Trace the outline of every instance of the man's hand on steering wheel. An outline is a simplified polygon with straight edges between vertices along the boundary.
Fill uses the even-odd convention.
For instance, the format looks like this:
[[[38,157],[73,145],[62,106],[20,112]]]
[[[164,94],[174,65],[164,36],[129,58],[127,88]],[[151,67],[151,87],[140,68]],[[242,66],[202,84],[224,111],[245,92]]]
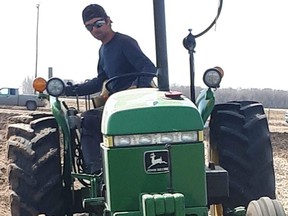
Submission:
[[[109,91],[110,95],[118,91],[124,90],[126,89],[113,89],[113,87],[111,87],[111,84],[116,81],[120,79],[126,78],[129,77],[135,77],[136,82],[136,84],[134,80],[133,84],[127,89],[132,89],[142,87],[141,85],[140,78],[143,77],[153,77],[151,78],[158,76],[154,73],[146,72],[137,72],[135,73],[124,74],[122,75],[116,76],[108,80],[107,81],[105,84],[105,88]]]

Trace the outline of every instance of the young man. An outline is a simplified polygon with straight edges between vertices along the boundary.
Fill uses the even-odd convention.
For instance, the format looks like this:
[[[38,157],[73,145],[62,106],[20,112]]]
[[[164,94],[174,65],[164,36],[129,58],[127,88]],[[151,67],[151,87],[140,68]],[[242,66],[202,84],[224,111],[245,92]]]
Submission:
[[[82,18],[86,29],[90,32],[93,37],[102,42],[102,44],[99,50],[98,71],[98,76],[89,81],[82,84],[66,87],[66,95],[86,95],[100,92],[105,81],[116,76],[132,73],[148,72],[156,74],[156,68],[152,62],[141,50],[136,40],[135,40],[129,36],[113,31],[111,26],[112,21],[101,6],[96,4],[91,4],[84,8],[82,14]],[[101,111],[96,109],[84,112],[82,123],[82,131],[81,138],[82,150],[86,167],[85,172],[92,174],[94,173],[99,174],[102,167],[100,148],[100,144],[102,140],[101,127]],[[135,87],[137,82],[137,87],[151,87],[152,77],[141,77],[138,81],[138,78],[134,76],[129,76],[122,79],[118,79],[111,84],[110,88],[115,92],[126,89]]]
[[[93,37],[102,42],[102,44],[99,50],[98,71],[98,76],[90,81],[79,85],[77,85],[77,95],[87,95],[101,91],[104,81],[116,76],[132,73],[145,72],[156,73],[156,68],[152,62],[141,50],[136,40],[128,36],[112,30],[112,21],[101,6],[96,4],[92,4],[83,9],[82,15],[83,21],[86,28],[91,34]],[[136,78],[132,76],[124,79],[119,79],[110,85],[114,92],[126,89],[136,84]],[[150,87],[152,77],[141,77],[139,87]],[[74,87],[67,88],[66,94],[73,95]]]

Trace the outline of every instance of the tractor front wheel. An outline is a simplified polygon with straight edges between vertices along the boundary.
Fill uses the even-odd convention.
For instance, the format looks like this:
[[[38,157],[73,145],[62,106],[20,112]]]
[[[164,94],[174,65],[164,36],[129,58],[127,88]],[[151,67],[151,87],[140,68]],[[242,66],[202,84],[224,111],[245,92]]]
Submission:
[[[246,216],[272,216],[270,215],[279,216],[284,216],[286,215],[283,207],[279,201],[274,199],[275,200],[273,200],[268,197],[261,197],[260,199],[256,200],[252,200],[249,204],[246,212]]]
[[[32,216],[40,214],[51,215],[63,215],[63,200],[61,174],[59,130],[56,122],[53,116],[44,115],[42,116],[25,116],[14,118],[14,124],[10,124],[8,128],[7,138],[8,152],[8,174],[11,191],[10,199],[11,205],[11,215],[16,216]]]

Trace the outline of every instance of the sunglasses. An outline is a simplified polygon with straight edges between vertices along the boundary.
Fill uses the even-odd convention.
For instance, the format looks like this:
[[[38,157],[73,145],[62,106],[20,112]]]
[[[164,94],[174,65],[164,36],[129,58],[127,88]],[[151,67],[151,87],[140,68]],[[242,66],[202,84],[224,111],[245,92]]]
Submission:
[[[102,27],[102,26],[106,24],[105,20],[103,19],[101,19],[94,22],[95,23],[85,25],[86,29],[91,32],[93,29],[93,27],[97,28],[97,29]]]

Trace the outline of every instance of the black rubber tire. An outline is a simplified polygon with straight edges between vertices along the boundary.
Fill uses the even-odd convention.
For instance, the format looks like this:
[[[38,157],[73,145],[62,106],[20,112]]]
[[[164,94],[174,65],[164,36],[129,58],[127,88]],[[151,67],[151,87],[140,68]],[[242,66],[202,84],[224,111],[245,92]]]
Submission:
[[[267,119],[262,104],[257,102],[249,101],[235,101],[216,105],[211,115],[210,124],[210,145],[216,147],[218,153],[220,166],[227,170],[229,174],[229,199],[223,200],[224,213],[238,206],[243,206],[247,207],[250,201],[265,196],[275,199],[275,177],[273,163],[273,155]]]
[[[61,170],[59,131],[57,124],[53,116],[37,115],[39,116],[24,116],[14,118],[13,122],[17,122],[8,126],[7,138],[8,152],[8,173],[9,183],[11,190],[10,202],[11,204],[11,215],[16,216],[34,216],[39,214],[52,215],[62,215],[63,205]]]
[[[26,105],[27,110],[35,111],[37,109],[37,105],[35,101],[28,101],[27,100]]]
[[[271,200],[270,198],[266,197],[261,197],[260,199],[256,200],[252,200],[249,204],[246,212],[246,216],[285,216],[284,208],[283,207],[279,201],[275,200]]]

